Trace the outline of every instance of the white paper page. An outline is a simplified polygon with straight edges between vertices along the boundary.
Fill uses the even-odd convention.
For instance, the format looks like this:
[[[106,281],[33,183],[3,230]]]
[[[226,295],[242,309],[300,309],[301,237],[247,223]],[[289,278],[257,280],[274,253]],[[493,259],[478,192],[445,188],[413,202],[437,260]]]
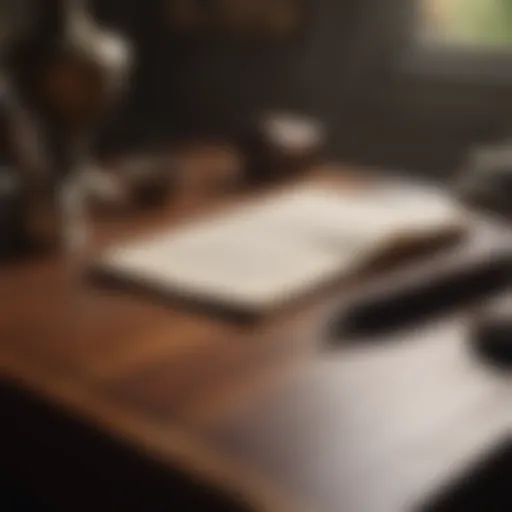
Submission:
[[[172,287],[182,291],[256,308],[273,305],[295,294],[300,293],[333,276],[351,272],[391,236],[403,229],[413,229],[415,225],[429,224],[430,218],[438,228],[454,217],[453,211],[440,209],[413,213],[414,207],[403,200],[400,206],[400,195],[378,195],[374,191],[348,195],[320,186],[300,187],[250,206],[231,211],[188,227],[110,251],[102,261],[107,267],[143,280],[160,288]]]

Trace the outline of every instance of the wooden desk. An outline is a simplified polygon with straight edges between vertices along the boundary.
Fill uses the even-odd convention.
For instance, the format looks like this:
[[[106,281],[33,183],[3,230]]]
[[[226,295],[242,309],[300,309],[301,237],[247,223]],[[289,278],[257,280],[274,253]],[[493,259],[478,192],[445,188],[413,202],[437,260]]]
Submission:
[[[6,421],[2,450],[6,471],[16,471],[52,502],[66,507],[82,505],[85,510],[97,509],[97,498],[76,503],[74,495],[87,496],[87,489],[96,485],[103,489],[106,476],[92,470],[83,474],[76,470],[80,462],[67,460],[66,450],[75,451],[80,461],[84,457],[80,449],[86,430],[95,429],[132,447],[164,465],[181,468],[229,491],[253,488],[252,478],[239,468],[225,461],[193,436],[184,422],[185,412],[197,402],[202,402],[219,387],[233,388],[259,374],[279,356],[281,338],[277,331],[289,332],[294,327],[293,313],[252,326],[235,324],[150,300],[145,297],[107,290],[81,280],[60,255],[51,255],[38,260],[0,266],[0,366],[5,387],[2,396],[10,423]],[[170,206],[156,212],[103,222],[96,233],[99,244],[185,221],[243,199],[235,198],[216,204]],[[87,424],[88,429],[79,428],[75,442],[68,441],[64,450],[60,445],[70,425],[45,429],[42,407],[31,402],[35,399],[52,407],[47,422],[59,424],[52,411]],[[247,489],[242,492],[260,504],[262,509],[275,508],[276,497]],[[176,492],[171,493],[168,503],[161,492],[162,504],[174,504]],[[30,392],[28,401],[18,396],[18,389]],[[118,508],[121,495],[111,497],[114,509]],[[84,444],[86,452],[95,451],[94,442]],[[6,456],[14,446],[11,437],[19,442],[10,456]],[[102,452],[97,461],[108,467]],[[118,476],[104,471],[113,482]]]
[[[265,460],[260,466],[256,457],[232,443],[243,430],[246,449],[252,445],[250,428],[243,427],[245,422],[256,426],[263,417],[275,418],[275,412],[262,397],[279,396],[286,382],[294,382],[299,368],[317,369],[326,362],[317,358],[317,336],[309,336],[318,326],[326,306],[338,290],[325,291],[308,303],[254,325],[234,324],[134,295],[106,290],[78,280],[62,259],[55,255],[36,262],[27,262],[0,268],[0,366],[5,386],[1,394],[6,414],[2,449],[4,466],[26,480],[53,505],[63,510],[121,509],[138,510],[167,510],[181,503],[179,510],[267,510],[293,512],[303,508],[323,512],[339,510],[331,492],[319,497],[317,487],[301,496],[300,477],[285,486],[273,472],[277,466]],[[170,209],[143,217],[104,224],[100,232],[103,241],[169,222],[179,222],[195,212]],[[311,395],[299,393],[291,401],[300,404],[305,396],[315,404],[323,394],[315,394],[313,384]],[[290,466],[307,465],[311,454],[303,453]],[[333,387],[333,367],[325,375]],[[309,412],[325,418],[326,410]],[[198,493],[198,477],[205,487]],[[262,438],[253,438],[255,447]]]

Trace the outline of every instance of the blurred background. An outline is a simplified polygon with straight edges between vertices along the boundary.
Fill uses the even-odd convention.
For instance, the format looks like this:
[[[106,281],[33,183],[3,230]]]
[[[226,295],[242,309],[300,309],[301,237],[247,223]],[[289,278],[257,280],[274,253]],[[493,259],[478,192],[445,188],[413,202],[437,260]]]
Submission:
[[[0,437],[0,493],[17,502],[31,488],[60,510],[256,510],[217,502],[217,489],[228,490],[248,504],[242,473],[222,471],[223,460],[234,460],[294,495],[312,499],[314,512],[405,512],[445,481],[460,477],[497,444],[499,473],[486,493],[470,482],[484,503],[502,493],[510,459],[510,419],[511,306],[512,122],[512,0],[0,0],[0,394],[8,434]],[[213,494],[200,490],[203,476],[216,489]],[[186,484],[175,473],[186,467]]]
[[[374,164],[404,167],[414,171],[445,175],[457,166],[470,146],[502,135],[510,125],[511,95],[509,58],[511,7],[506,0],[357,0],[304,2],[304,16],[297,30],[278,41],[207,35],[187,36],[180,32],[165,13],[166,1],[111,0],[94,2],[99,18],[119,27],[135,40],[140,60],[134,79],[133,93],[123,114],[110,125],[101,140],[101,149],[148,143],[174,136],[206,136],[238,133],[259,109],[289,109],[318,117],[329,129],[329,150],[333,156]]]

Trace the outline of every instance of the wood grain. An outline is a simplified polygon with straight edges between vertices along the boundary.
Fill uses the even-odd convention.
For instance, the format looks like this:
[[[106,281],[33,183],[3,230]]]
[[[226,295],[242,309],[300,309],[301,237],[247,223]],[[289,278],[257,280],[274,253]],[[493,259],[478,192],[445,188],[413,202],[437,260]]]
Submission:
[[[29,392],[66,414],[70,414],[96,429],[170,468],[177,467],[215,485],[232,496],[244,495],[258,510],[279,510],[290,512],[301,509],[284,486],[255,470],[251,460],[237,460],[224,445],[205,432],[206,425],[225,417],[224,411],[235,410],[234,404],[248,405],[254,396],[265,396],[287,375],[287,371],[315,360],[315,349],[308,341],[307,335],[315,324],[317,312],[348,284],[338,283],[275,315],[252,325],[233,324],[213,316],[206,316],[177,306],[149,300],[144,297],[103,288],[81,278],[62,256],[52,254],[39,259],[0,267],[0,370],[2,379]],[[179,225],[237,202],[252,200],[248,196],[197,205],[169,205],[156,212],[106,221],[97,225],[96,248],[167,226]],[[358,182],[322,169],[321,179],[345,186],[358,186]]]

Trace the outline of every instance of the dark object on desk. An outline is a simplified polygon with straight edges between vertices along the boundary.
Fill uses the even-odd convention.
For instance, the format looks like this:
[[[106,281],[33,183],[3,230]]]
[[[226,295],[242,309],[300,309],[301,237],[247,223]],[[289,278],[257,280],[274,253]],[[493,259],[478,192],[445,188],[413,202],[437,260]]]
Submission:
[[[478,207],[497,212],[504,213],[512,211],[512,147],[509,140],[495,145],[477,149],[470,156],[468,164],[457,181],[457,189],[462,199]]]
[[[431,275],[418,281],[412,280],[396,288],[390,288],[387,292],[374,294],[359,300],[344,311],[341,317],[335,320],[331,328],[332,337],[336,340],[346,337],[370,336],[408,327],[461,307],[466,306],[501,290],[507,286],[512,262],[510,255],[504,254],[494,259],[486,259],[475,264],[454,268],[449,272],[443,271],[436,275]]]
[[[512,508],[512,494],[510,490],[512,475],[512,442],[510,440],[500,446],[481,463],[456,484],[420,511],[423,512],[509,512]]]
[[[132,155],[125,158],[117,170],[123,177],[125,183],[129,204],[136,208],[142,209],[161,206],[168,199],[172,186],[173,179],[172,174],[173,170],[169,159],[157,153],[153,154]]]
[[[248,162],[247,169],[247,180],[249,184],[262,184],[301,174],[320,161],[325,141],[325,129],[318,121],[295,115],[274,112],[261,116],[256,123],[250,128],[241,144]]]
[[[510,295],[501,298],[490,306],[477,321],[473,328],[472,339],[474,348],[483,361],[504,369],[512,370],[512,303]]]
[[[461,193],[462,199],[475,206],[488,210],[496,211],[505,213],[512,211],[512,169],[506,169],[493,170],[490,176],[474,178],[472,182],[465,183]]]

